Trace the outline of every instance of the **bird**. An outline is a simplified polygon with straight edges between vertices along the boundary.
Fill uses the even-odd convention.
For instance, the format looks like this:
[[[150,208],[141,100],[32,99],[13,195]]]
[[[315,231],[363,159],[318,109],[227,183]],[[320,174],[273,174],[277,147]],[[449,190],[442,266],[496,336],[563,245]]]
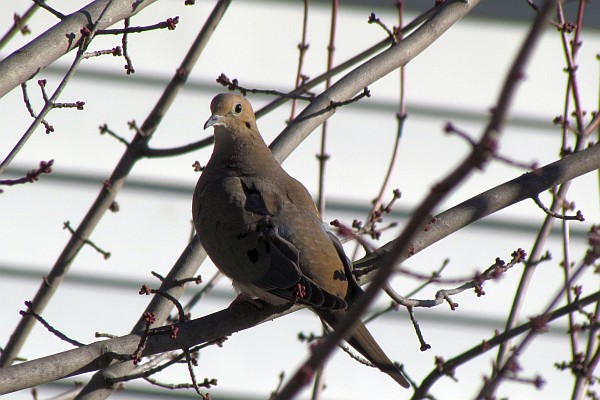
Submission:
[[[259,132],[251,104],[245,97],[232,93],[222,93],[213,98],[210,105],[211,114],[203,128],[214,127],[214,146],[212,155],[202,171],[193,195],[192,210],[194,226],[202,245],[217,268],[232,281],[234,288],[245,298],[257,298],[276,305],[297,303],[309,307],[333,329],[344,316],[348,307],[362,292],[352,274],[352,265],[336,236],[326,228],[310,194],[303,184],[289,175],[275,158]],[[407,389],[410,385],[397,365],[389,359],[362,322],[358,321],[345,340],[375,366]]]

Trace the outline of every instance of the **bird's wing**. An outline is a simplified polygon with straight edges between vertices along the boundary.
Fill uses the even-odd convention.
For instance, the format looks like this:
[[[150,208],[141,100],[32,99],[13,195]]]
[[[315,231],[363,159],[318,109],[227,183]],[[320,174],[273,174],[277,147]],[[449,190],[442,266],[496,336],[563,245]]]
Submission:
[[[254,215],[261,215],[262,217],[256,224],[256,232],[259,236],[259,240],[265,244],[265,252],[267,259],[262,261],[268,263],[268,267],[265,272],[251,283],[259,288],[288,301],[296,301],[301,304],[328,309],[344,309],[348,306],[342,298],[333,294],[317,283],[303,272],[307,270],[308,266],[302,265],[299,249],[292,243],[290,232],[292,231],[281,214],[285,212],[282,208],[282,194],[278,187],[258,179],[250,177],[241,177],[243,187],[246,198],[245,205],[245,211]],[[289,202],[286,198],[287,206],[289,208]]]

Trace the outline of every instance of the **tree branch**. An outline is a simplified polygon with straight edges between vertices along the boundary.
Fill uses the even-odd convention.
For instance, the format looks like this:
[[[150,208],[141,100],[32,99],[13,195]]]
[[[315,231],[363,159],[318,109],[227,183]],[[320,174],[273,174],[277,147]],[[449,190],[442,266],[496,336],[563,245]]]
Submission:
[[[152,111],[145,120],[136,137],[141,142],[140,150],[146,149],[147,143],[155,131],[178,94],[207,43],[219,24],[232,0],[220,0],[215,6],[191,46],[183,61]],[[177,282],[194,275],[206,257],[206,253],[201,247],[198,237],[194,236],[191,242],[184,250],[178,260],[162,283],[159,290],[177,299],[183,295],[184,287]],[[115,389],[114,385],[107,383],[106,376],[117,377],[127,375],[135,365],[131,363],[118,363],[95,374],[77,397],[79,399],[92,399],[96,400],[109,397]],[[174,304],[162,296],[155,295],[140,318],[134,326],[132,332],[139,332],[144,325],[143,316],[147,311],[155,314],[157,326],[164,324]],[[141,157],[145,155],[141,150],[136,156]],[[182,347],[180,348],[189,348],[194,345]],[[131,142],[136,144],[136,138]]]
[[[130,355],[136,350],[141,334],[132,334],[120,338],[98,342],[76,349],[0,369],[0,382],[1,394],[23,389],[55,380],[103,368],[116,358],[110,354]],[[148,339],[143,356],[189,347],[248,329],[265,321],[296,311],[300,307],[295,307],[275,317],[278,307],[267,305],[260,309],[241,303],[218,312],[181,324],[177,340],[173,341],[166,335],[151,335]],[[428,232],[421,231],[413,242],[415,253],[466,226],[496,211],[531,197],[532,179],[532,172],[477,196],[439,215],[436,222]],[[541,168],[543,178],[537,177],[549,187],[559,184],[564,180],[569,180],[600,167],[600,143],[589,148]],[[375,268],[387,254],[389,247],[393,245],[393,241],[378,250],[375,256],[362,261],[361,266],[369,265]],[[196,236],[187,251],[179,259],[187,265],[199,264],[195,248],[198,244]],[[372,277],[372,272],[361,276],[361,284],[369,282]],[[538,185],[536,190],[545,191],[546,187]],[[492,206],[484,199],[494,199]],[[133,365],[128,362],[119,365],[128,367]],[[552,175],[552,171],[564,171],[560,174]],[[164,282],[173,282],[168,275]],[[154,309],[151,303],[146,310]],[[162,301],[171,305],[173,303],[163,299]],[[153,302],[163,298],[159,296]]]
[[[126,149],[107,182],[103,187],[82,221],[56,261],[52,269],[40,286],[32,302],[34,311],[40,314],[52,297],[64,279],[73,261],[86,240],[91,234],[105,213],[111,206],[120,190],[124,185],[128,175],[135,164],[143,155],[143,151],[186,80],[188,75],[230,2],[225,0],[221,0],[217,5],[191,46],[189,51],[176,73],[140,129]],[[0,357],[0,366],[10,365],[17,355],[28,337],[35,322],[33,318],[28,317],[21,319]],[[172,307],[171,304],[167,310],[155,313],[160,316],[165,311],[165,319]],[[157,321],[162,322],[158,317]]]
[[[600,168],[600,142],[583,151],[574,154],[497,186],[437,215],[429,225],[429,230],[420,232],[411,242],[409,247],[416,253],[472,223],[516,203],[533,197],[550,188]],[[397,238],[381,247],[373,253],[354,263],[355,271],[361,284],[368,281],[376,268],[394,245]],[[399,262],[406,260],[411,255],[407,254],[400,258]]]
[[[42,69],[49,65],[68,52],[78,47],[83,37],[80,31],[83,27],[92,25],[110,2],[112,2],[102,21],[98,26],[100,30],[104,29],[126,18],[133,16],[157,0],[147,0],[143,1],[133,0],[96,0],[83,8],[69,15],[44,33],[7,57],[0,62],[0,98],[13,89],[33,76]]]
[[[482,355],[488,351],[505,342],[534,328],[535,321],[531,321],[519,325],[508,331],[503,332],[489,339],[459,355],[443,363],[443,369],[435,368],[423,381],[412,396],[413,400],[425,398],[428,392],[437,380],[446,375],[455,371],[456,367],[463,365],[470,360]],[[586,306],[600,300],[600,292],[596,292],[586,297],[572,303],[566,305],[547,314],[548,322],[550,322],[565,316]]]
[[[346,101],[354,97],[366,87],[412,60],[428,47],[452,26],[478,4],[480,0],[475,0],[467,3],[460,1],[452,1],[442,7],[428,20],[415,31],[400,42],[365,62],[343,77],[328,89],[314,99],[277,137],[270,146],[277,159],[281,162],[315,129],[335,113],[336,109],[331,107],[332,102],[337,103]]]

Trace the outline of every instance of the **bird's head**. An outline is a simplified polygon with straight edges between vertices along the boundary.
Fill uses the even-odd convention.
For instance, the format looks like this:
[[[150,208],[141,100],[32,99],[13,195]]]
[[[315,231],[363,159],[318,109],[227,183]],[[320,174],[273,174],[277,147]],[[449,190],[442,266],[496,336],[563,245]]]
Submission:
[[[236,130],[245,128],[257,131],[255,116],[251,105],[245,97],[236,94],[230,93],[222,93],[213,98],[210,107],[212,114],[204,125],[204,130],[211,126],[219,127],[223,127],[229,130]]]

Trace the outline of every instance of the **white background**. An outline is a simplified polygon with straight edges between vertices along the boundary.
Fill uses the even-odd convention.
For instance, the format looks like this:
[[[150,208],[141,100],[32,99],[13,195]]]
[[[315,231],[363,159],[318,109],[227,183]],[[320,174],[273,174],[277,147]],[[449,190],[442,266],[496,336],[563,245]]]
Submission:
[[[47,136],[40,127],[14,161],[12,169],[32,169],[42,160],[55,159],[55,173],[93,176],[95,184],[63,184],[42,176],[38,183],[6,188],[0,196],[0,345],[5,344],[19,319],[24,300],[31,299],[70,236],[62,227],[64,220],[78,225],[123,152],[123,145],[97,131],[104,123],[128,139],[127,121],[136,120],[140,126],[165,86],[143,84],[145,77],[168,81],[211,10],[214,2],[202,2],[185,8],[182,1],[160,1],[133,17],[132,25],[148,25],[180,15],[176,31],[155,31],[129,37],[129,50],[137,73],[126,77],[122,58],[107,56],[82,62],[81,71],[115,75],[115,79],[94,80],[82,73],[67,86],[60,101],[85,101],[85,111],[55,110],[47,118],[57,131]],[[107,214],[91,236],[95,243],[112,253],[107,262],[89,246],[81,250],[70,271],[85,281],[68,280],[51,301],[43,316],[64,333],[83,342],[95,342],[94,331],[126,335],[149,299],[136,294],[142,283],[158,286],[150,271],[166,274],[189,241],[191,192],[199,175],[190,167],[195,160],[207,163],[211,148],[174,158],[142,160],[135,166],[130,179],[179,186],[187,191],[168,194],[125,187],[117,198],[121,212]],[[464,140],[443,134],[443,126],[449,119],[440,109],[455,113],[451,122],[476,137],[485,125],[487,112],[494,103],[509,65],[528,31],[526,25],[465,18],[407,66],[406,96],[409,114],[391,187],[401,189],[403,196],[396,208],[409,212],[441,177],[460,161],[469,149]],[[245,86],[291,90],[295,78],[302,13],[301,3],[251,2],[232,3],[190,78],[193,85],[180,95],[150,143],[158,148],[179,146],[210,135],[201,128],[209,113],[209,100],[223,89],[214,80],[222,72]],[[412,379],[419,383],[434,367],[434,355],[448,359],[493,336],[494,329],[500,330],[522,268],[517,266],[499,281],[486,284],[484,298],[467,291],[453,299],[461,305],[454,313],[445,305],[416,311],[431,350],[422,353],[404,309],[368,325],[390,357],[403,363]],[[398,73],[393,73],[370,87],[372,98],[338,111],[329,123],[327,199],[366,206],[378,191],[385,172],[396,130],[395,107],[398,96]],[[307,310],[233,335],[222,348],[212,347],[202,352],[197,377],[218,378],[218,386],[210,390],[213,399],[267,397],[276,386],[281,370],[290,376],[309,351],[296,338],[298,332],[320,332],[319,320]],[[554,29],[548,29],[535,53],[512,109],[513,117],[535,122],[531,125],[509,123],[499,152],[517,160],[545,164],[558,159],[561,132],[550,123],[563,109],[566,80],[560,37]],[[507,260],[518,246],[530,251],[536,232],[524,229],[506,231],[481,223],[463,230],[412,258],[406,265],[424,274],[438,268],[446,257],[451,259],[446,276],[467,276],[492,264],[497,256]],[[503,384],[498,395],[516,398],[565,398],[570,394],[572,377],[555,369],[552,363],[570,359],[564,320],[558,322],[556,329],[537,340],[520,358],[525,378],[541,374],[547,383],[542,392],[518,383]],[[410,398],[385,374],[362,366],[339,351],[329,364],[325,399]],[[372,10],[391,26],[398,20],[392,9],[370,10],[342,6],[339,13],[335,65],[384,38],[385,32],[365,21]],[[494,351],[455,371],[457,380],[441,379],[433,392],[440,399],[471,398],[481,387],[483,374],[490,374]],[[547,245],[556,259],[539,267],[522,315],[523,320],[540,311],[560,286],[560,242],[555,235]],[[18,88],[0,99],[0,157],[4,157],[31,123]],[[305,74],[315,77],[325,69],[330,9],[313,4],[310,10]],[[598,107],[598,64],[594,57],[600,48],[598,32],[584,31],[578,74],[582,99],[588,111]],[[525,172],[496,162],[474,175],[446,200],[440,211]],[[283,165],[316,196],[320,135],[315,131]],[[571,224],[578,233],[600,221],[597,174],[589,174],[574,183],[569,196],[584,213],[587,222]],[[71,348],[37,325],[21,355],[30,360]],[[494,215],[490,220],[535,227],[545,216],[530,200]],[[194,318],[226,307],[235,294],[225,278],[215,293],[193,310]],[[257,121],[268,144],[284,128],[290,106],[285,106]],[[60,69],[68,67],[74,55],[69,53],[35,78],[47,78],[50,93],[61,80]],[[12,10],[23,13],[26,1],[4,0],[0,32],[12,25]],[[56,23],[55,17],[40,10],[29,24],[35,36]],[[185,366],[161,373],[160,380],[177,383],[189,381]],[[94,50],[120,46],[120,37],[101,37],[94,42]],[[327,211],[324,221],[363,219],[364,215]],[[406,293],[419,284],[404,276],[392,281],[397,291]],[[53,0],[52,5],[66,14],[78,9],[85,3]],[[586,249],[582,236],[573,236],[572,259],[579,260]],[[29,94],[36,110],[42,105],[36,81],[29,82]],[[1,53],[5,56],[32,39],[18,37]],[[40,399],[64,389],[56,386],[39,388]],[[99,278],[115,279],[130,286],[97,285]],[[206,281],[215,271],[208,262],[199,269]],[[417,296],[431,299],[439,287],[430,286]],[[597,278],[586,279],[587,294],[597,289]],[[255,111],[271,98],[253,96]],[[385,233],[382,244],[398,235],[398,228]],[[29,398],[27,391],[8,395],[8,399]],[[385,307],[390,301],[382,296],[376,307]],[[160,397],[172,397],[173,392],[159,391]],[[115,398],[129,398],[126,391]]]

